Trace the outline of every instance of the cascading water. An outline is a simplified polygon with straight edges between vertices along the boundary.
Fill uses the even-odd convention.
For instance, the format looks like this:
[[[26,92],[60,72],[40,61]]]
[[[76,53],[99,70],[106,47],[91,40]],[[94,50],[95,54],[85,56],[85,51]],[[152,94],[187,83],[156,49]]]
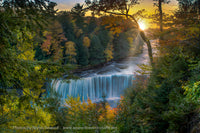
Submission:
[[[54,81],[52,81],[52,85],[56,92],[62,96],[63,100],[65,99],[69,96],[77,97],[79,96],[82,101],[87,101],[88,98],[92,100],[92,101],[96,101],[96,102],[100,100],[104,97],[108,100],[113,99],[111,100],[118,99],[123,92],[124,89],[129,87],[132,85],[133,75],[129,74],[130,75],[117,74],[119,75],[102,75],[84,78],[77,80],[70,80],[70,83],[62,82],[62,80]]]
[[[62,101],[68,98],[68,96],[76,97],[80,97],[81,101],[87,101],[88,98],[92,100],[93,102],[97,102],[101,100],[105,97],[107,101],[117,101],[120,99],[120,95],[122,95],[124,90],[132,85],[134,78],[134,72],[139,69],[137,65],[138,64],[146,64],[149,62],[148,57],[147,47],[145,45],[143,48],[143,52],[139,55],[136,57],[130,57],[123,61],[119,62],[114,62],[102,68],[88,71],[85,71],[80,74],[83,78],[76,80],[70,80],[70,84],[61,79],[59,80],[52,80],[51,85],[54,90],[62,97]],[[134,41],[134,44],[141,45],[142,40],[141,42],[141,38],[139,34]],[[134,46],[137,47],[139,46]]]

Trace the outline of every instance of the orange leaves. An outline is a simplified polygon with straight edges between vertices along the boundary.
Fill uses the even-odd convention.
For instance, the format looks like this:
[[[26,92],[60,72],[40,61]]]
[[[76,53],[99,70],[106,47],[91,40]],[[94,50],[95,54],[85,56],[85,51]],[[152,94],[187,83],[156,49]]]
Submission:
[[[109,29],[112,31],[113,35],[117,35],[124,31],[126,31],[132,28],[134,28],[134,23],[129,19],[125,19],[124,17],[118,16],[106,16],[102,18],[101,25],[107,25],[105,26],[108,30]]]
[[[61,40],[62,42],[63,37],[55,33],[49,31],[45,31],[44,33],[43,31],[43,34],[45,37],[46,38],[41,46],[42,51],[45,52],[46,55],[48,55],[52,54],[54,56],[52,57],[53,61],[54,61],[58,60],[62,55],[62,47],[60,46]]]
[[[85,103],[84,100],[81,104],[80,98],[73,98],[71,97],[66,100],[66,103],[69,108],[68,109],[68,115],[66,116],[69,121],[69,122],[73,122],[74,125],[82,125],[97,126],[97,124],[104,124],[110,122],[108,123],[112,123],[114,120],[115,114],[115,110],[112,109],[107,103],[104,105],[101,103],[92,103],[92,102],[89,98]]]
[[[51,54],[50,53],[51,40],[52,38],[51,32],[46,31],[45,30],[43,34],[46,38],[46,39],[41,46],[41,49],[45,52],[46,52],[47,55]]]
[[[84,37],[83,40],[83,45],[87,47],[87,48],[90,47],[90,39],[88,37]]]
[[[103,17],[102,20],[101,25],[106,25],[105,28],[110,29],[113,33],[114,34],[118,34],[122,32],[121,29],[120,23],[121,21],[121,17],[109,16],[105,16],[107,17]]]
[[[42,51],[47,55],[51,55],[51,58],[54,62],[59,61],[60,61],[60,57],[61,59],[63,55],[63,48],[61,44],[63,42],[67,40],[67,38],[65,38],[65,36],[63,32],[62,26],[60,25],[58,21],[55,21],[48,25],[48,31],[44,31],[43,34],[43,35],[45,38],[41,46]]]

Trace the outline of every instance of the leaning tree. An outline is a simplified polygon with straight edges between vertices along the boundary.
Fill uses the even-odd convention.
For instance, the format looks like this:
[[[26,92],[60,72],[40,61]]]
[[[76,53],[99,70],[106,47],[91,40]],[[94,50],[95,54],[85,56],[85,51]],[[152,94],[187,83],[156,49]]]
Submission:
[[[140,29],[139,24],[136,18],[136,15],[142,11],[138,11],[137,13],[133,14],[132,15],[130,11],[137,3],[138,5],[140,0],[85,0],[86,7],[82,10],[89,10],[93,12],[95,14],[100,15],[101,13],[110,14],[114,15],[123,16],[132,20],[135,24],[139,32],[139,33],[144,41],[147,45],[148,49],[148,53],[150,60],[151,65],[153,66],[153,60],[152,49],[151,44],[149,40],[146,36],[144,32]]]

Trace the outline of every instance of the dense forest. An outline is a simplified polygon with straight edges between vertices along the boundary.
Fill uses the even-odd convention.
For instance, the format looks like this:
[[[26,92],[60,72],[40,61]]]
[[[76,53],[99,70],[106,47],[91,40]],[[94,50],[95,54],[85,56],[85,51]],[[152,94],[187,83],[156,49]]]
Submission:
[[[2,0],[0,3],[0,132],[4,133],[15,132],[78,132],[91,133],[95,132],[150,133],[196,133],[200,132],[200,44],[200,4],[199,0],[177,0],[178,4],[178,9],[171,14],[166,14],[162,9],[162,5],[169,3],[161,0],[155,0],[155,4],[158,8],[158,13],[148,17],[154,23],[158,24],[159,28],[150,28],[145,32],[140,29],[136,17],[142,17],[142,11],[139,11],[135,14],[130,14],[129,9],[140,2],[139,0],[112,0],[108,1],[104,0],[94,1],[86,0],[84,6],[80,4],[76,4],[70,11],[55,11],[56,3],[46,0]],[[149,65],[140,65],[141,69],[135,77],[132,87],[126,89],[124,96],[122,96],[120,102],[116,108],[111,108],[105,99],[99,103],[93,103],[89,98],[87,102],[82,102],[79,97],[66,99],[65,107],[62,105],[59,95],[52,90],[49,83],[52,79],[62,77],[67,74],[67,79],[76,78],[72,72],[78,68],[93,67],[100,64],[115,60],[120,60],[131,55],[132,56],[142,52],[142,45],[134,45],[134,40],[139,33],[148,48],[150,62]],[[150,39],[157,39],[158,43],[156,55],[152,55],[152,51]],[[91,16],[85,16],[86,12],[91,12]]]
[[[110,15],[97,18],[93,16],[94,17],[85,16],[85,12],[81,10],[83,10],[83,6],[77,4],[72,10],[71,12],[61,11],[56,13],[56,15],[50,19],[48,26],[45,29],[38,31],[42,34],[37,34],[41,40],[35,49],[35,53],[34,60],[47,60],[55,62],[58,62],[63,65],[68,64],[75,64],[80,66],[92,66],[107,62],[113,60],[117,60],[122,59],[129,56],[130,50],[136,54],[139,49],[134,45],[132,43],[137,34],[137,29],[134,28],[134,23],[129,19],[124,19],[123,17]]]

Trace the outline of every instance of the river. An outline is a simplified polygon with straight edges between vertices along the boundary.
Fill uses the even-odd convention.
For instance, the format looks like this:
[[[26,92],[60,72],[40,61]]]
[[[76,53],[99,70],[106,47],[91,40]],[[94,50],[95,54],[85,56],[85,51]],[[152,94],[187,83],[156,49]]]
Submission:
[[[120,96],[123,95],[124,89],[125,89],[131,86],[134,81],[134,76],[137,70],[139,70],[138,64],[148,64],[149,60],[147,46],[143,44],[143,48],[142,53],[134,57],[129,57],[121,61],[116,62],[118,61],[113,62],[108,65],[101,68],[89,70],[81,72],[79,76],[81,77],[80,79],[76,80],[71,79],[69,84],[68,83],[61,79],[53,80],[51,84],[52,88],[60,95],[62,100],[64,101],[69,96],[76,97],[80,97],[81,101],[87,101],[88,98],[92,100],[92,102],[97,102],[101,101],[104,97],[112,107],[116,107],[116,106],[120,99]]]

